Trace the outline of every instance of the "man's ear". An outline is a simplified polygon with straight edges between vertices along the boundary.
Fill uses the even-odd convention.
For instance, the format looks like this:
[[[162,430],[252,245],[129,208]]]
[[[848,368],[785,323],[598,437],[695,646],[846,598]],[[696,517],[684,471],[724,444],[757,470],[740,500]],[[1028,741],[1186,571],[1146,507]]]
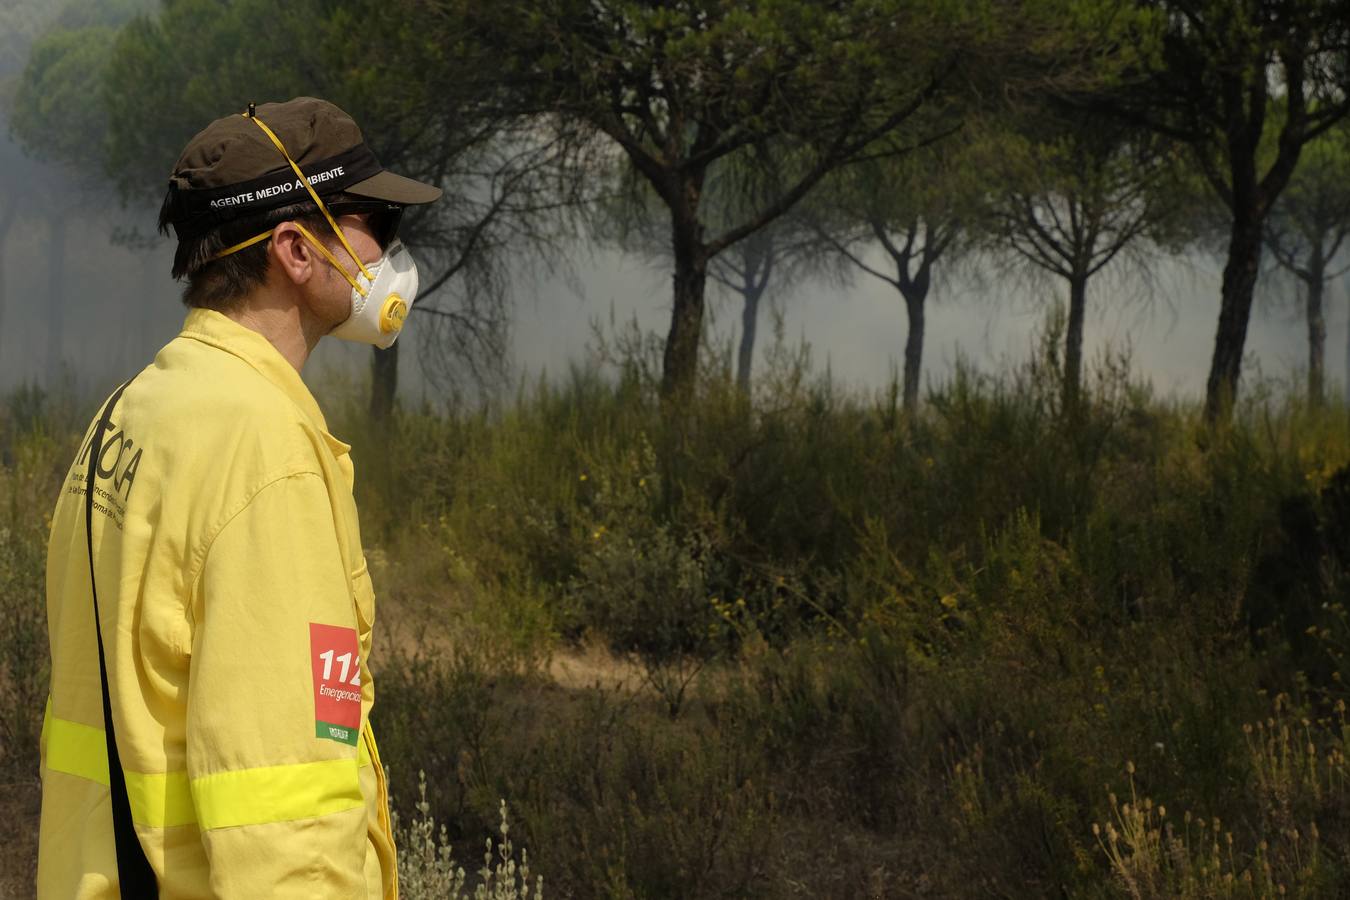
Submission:
[[[304,284],[316,274],[317,253],[293,222],[283,222],[274,229],[269,246],[269,253],[281,272],[295,284]]]

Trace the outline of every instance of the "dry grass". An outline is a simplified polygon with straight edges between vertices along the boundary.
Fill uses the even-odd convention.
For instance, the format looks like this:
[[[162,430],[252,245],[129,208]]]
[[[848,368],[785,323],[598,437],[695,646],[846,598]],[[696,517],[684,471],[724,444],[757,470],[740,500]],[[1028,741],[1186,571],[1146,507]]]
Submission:
[[[25,782],[0,785],[0,845],[6,849],[0,855],[0,898],[7,900],[26,900],[35,896],[40,790],[35,779]]]

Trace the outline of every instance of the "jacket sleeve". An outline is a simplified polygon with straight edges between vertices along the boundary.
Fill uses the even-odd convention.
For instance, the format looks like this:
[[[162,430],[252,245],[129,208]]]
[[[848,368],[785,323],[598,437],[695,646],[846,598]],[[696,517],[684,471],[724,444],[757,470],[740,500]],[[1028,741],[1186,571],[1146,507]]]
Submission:
[[[326,486],[320,476],[309,472],[280,477],[258,490],[243,508],[221,527],[207,549],[195,595],[187,716],[187,770],[210,871],[212,895],[219,898],[366,897],[363,870],[368,819],[358,781],[357,738],[362,724],[360,683],[355,614]]]

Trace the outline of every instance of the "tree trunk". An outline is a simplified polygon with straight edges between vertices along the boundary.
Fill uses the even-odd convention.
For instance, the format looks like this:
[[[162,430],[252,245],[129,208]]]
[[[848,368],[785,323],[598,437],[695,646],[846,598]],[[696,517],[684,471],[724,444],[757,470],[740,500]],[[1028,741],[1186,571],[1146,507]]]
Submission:
[[[43,303],[47,313],[47,334],[45,368],[46,385],[49,390],[56,388],[61,376],[64,347],[65,267],[65,251],[67,224],[64,215],[55,212],[49,220],[50,236],[47,252],[47,294]]]
[[[691,398],[696,381],[698,357],[705,300],[707,254],[701,239],[701,226],[692,218],[674,213],[673,217],[674,283],[671,325],[664,351],[662,389],[662,399],[682,404]]]
[[[742,321],[742,334],[738,353],[737,382],[738,388],[745,394],[750,394],[753,352],[756,338],[758,309],[764,289],[763,285],[749,285],[742,293],[744,301]]]
[[[1074,414],[1079,408],[1081,397],[1083,346],[1088,275],[1078,271],[1070,280],[1069,312],[1065,340],[1065,356],[1063,378],[1063,408],[1065,413]]]
[[[398,343],[396,342],[387,349],[373,348],[372,365],[372,382],[369,412],[372,421],[385,422],[392,413],[397,389],[398,369]]]
[[[1206,421],[1212,424],[1229,416],[1236,396],[1255,285],[1259,271],[1263,224],[1253,211],[1236,205],[1231,229],[1227,260],[1223,275],[1221,308],[1210,373],[1208,379],[1204,414]]]
[[[903,383],[903,410],[907,417],[917,412],[918,407],[925,325],[925,305],[927,290],[925,286],[902,289],[907,314],[908,330],[905,348]]]
[[[1308,401],[1311,408],[1320,409],[1324,402],[1326,325],[1324,311],[1324,265],[1316,252],[1310,262],[1309,277],[1306,283],[1307,291],[1306,309],[1309,349],[1308,376]]]

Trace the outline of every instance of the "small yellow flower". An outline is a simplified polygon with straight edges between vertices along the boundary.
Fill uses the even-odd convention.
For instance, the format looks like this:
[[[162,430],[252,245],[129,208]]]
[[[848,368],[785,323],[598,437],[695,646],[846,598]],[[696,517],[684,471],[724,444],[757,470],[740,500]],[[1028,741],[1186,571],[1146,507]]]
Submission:
[[[588,477],[586,473],[581,473],[579,477],[579,480],[583,482],[587,481]]]

